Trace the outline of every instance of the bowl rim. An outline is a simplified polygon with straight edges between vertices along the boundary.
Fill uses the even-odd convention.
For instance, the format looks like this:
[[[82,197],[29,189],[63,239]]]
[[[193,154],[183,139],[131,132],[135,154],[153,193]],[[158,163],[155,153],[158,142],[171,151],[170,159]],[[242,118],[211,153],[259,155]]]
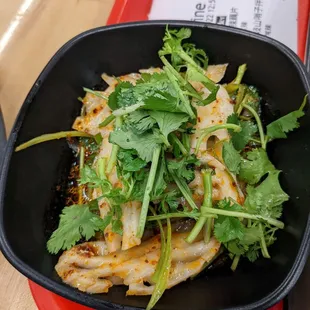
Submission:
[[[221,25],[191,21],[173,20],[154,20],[146,21],[132,22],[99,27],[88,30],[77,35],[65,43],[54,55],[45,66],[29,92],[21,107],[11,131],[6,148],[0,178],[0,247],[3,254],[10,263],[15,268],[29,279],[55,293],[66,298],[91,307],[100,307],[129,310],[140,309],[135,307],[112,303],[108,301],[95,299],[89,294],[82,292],[63,283],[59,283],[35,270],[22,260],[15,254],[8,241],[4,229],[4,221],[3,217],[6,182],[14,145],[21,127],[26,113],[33,99],[38,92],[42,83],[61,57],[78,42],[89,35],[119,29],[146,26],[161,26],[170,25],[174,27],[208,28],[214,30],[239,35],[258,40],[271,45],[288,58],[292,63],[296,69],[305,88],[310,94],[310,82],[305,68],[298,56],[289,48],[280,42],[271,38],[245,30]],[[307,223],[298,252],[292,267],[281,284],[266,296],[259,300],[243,306],[226,308],[226,310],[237,310],[258,309],[267,308],[278,302],[285,297],[295,284],[299,277],[305,265],[309,251],[310,245],[310,213],[308,216]]]

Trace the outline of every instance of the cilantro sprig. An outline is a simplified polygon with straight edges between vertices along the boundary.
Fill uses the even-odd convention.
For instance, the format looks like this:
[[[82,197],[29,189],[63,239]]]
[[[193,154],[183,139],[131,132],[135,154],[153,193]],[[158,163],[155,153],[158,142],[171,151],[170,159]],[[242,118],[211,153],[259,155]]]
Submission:
[[[307,94],[304,98],[302,103],[299,109],[288,114],[276,120],[268,125],[267,126],[267,136],[270,141],[272,139],[287,138],[287,133],[294,130],[295,129],[299,128],[299,124],[298,119],[305,115],[303,111],[304,108],[307,102],[308,95]]]
[[[65,207],[62,212],[60,216],[60,220],[59,224],[58,229],[54,231],[47,243],[47,248],[49,252],[53,254],[57,254],[61,249],[64,250],[70,249],[73,246],[83,237],[87,240],[94,236],[96,231],[102,231],[108,226],[109,222],[108,220],[103,220],[97,215],[90,211],[89,205],[73,205],[69,207]]]

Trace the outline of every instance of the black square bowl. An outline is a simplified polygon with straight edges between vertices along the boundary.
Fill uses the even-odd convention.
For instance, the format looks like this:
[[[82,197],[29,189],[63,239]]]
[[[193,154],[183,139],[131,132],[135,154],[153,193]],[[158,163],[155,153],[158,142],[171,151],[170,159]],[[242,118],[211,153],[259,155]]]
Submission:
[[[161,64],[157,54],[161,46],[166,23],[173,27],[190,27],[193,31],[191,40],[206,51],[210,58],[210,63],[230,63],[225,79],[232,80],[239,64],[247,63],[248,70],[245,76],[245,83],[257,85],[265,102],[264,107],[267,123],[273,115],[280,116],[298,108],[305,94],[310,92],[309,82],[304,68],[297,56],[285,46],[269,38],[238,29],[200,23],[171,21],[150,21],[97,28],[81,34],[71,40],[60,49],[44,69],[25,100],[10,136],[1,174],[0,240],[3,253],[15,268],[33,281],[62,296],[97,309],[128,309],[145,308],[149,297],[125,297],[125,287],[113,287],[108,294],[88,295],[63,284],[53,269],[58,257],[50,255],[46,249],[46,240],[57,224],[59,212],[63,206],[63,197],[57,194],[56,186],[66,181],[72,157],[71,152],[64,139],[42,144],[14,154],[15,146],[38,135],[69,129],[81,109],[77,97],[83,94],[82,86],[93,86],[99,83],[102,71],[116,76]],[[310,115],[309,110],[301,120],[301,128],[290,134],[288,140],[278,140],[268,146],[269,155],[278,168],[282,170],[281,182],[291,199],[285,204],[283,218],[286,228],[278,233],[278,240],[270,249],[272,260],[262,259],[251,265],[244,264],[234,273],[221,273],[185,282],[166,292],[155,308],[160,309],[264,309],[282,299],[294,285],[304,266],[308,254],[310,227],[309,221],[310,199]]]

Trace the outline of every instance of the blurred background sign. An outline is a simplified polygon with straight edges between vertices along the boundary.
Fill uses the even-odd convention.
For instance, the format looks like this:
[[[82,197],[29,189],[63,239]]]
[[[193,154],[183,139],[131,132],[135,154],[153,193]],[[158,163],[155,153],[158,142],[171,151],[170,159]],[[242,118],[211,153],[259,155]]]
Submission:
[[[154,0],[152,8],[149,15],[149,19],[180,19],[220,24],[244,29],[275,38],[291,48],[293,51],[297,52],[297,27],[298,5],[297,0],[204,0],[206,1],[192,0],[183,1],[175,0]]]
[[[298,54],[303,61],[305,59],[305,55],[308,27],[310,4],[310,0],[204,0],[116,0],[108,21],[109,24],[132,21],[146,20],[165,19],[189,20],[203,22],[208,22],[246,29],[258,33],[269,36],[285,44]]]

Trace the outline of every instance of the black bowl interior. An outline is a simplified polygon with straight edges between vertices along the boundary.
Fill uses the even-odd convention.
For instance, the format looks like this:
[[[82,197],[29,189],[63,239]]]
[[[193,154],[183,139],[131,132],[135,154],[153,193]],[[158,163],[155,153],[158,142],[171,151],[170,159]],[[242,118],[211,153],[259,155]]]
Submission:
[[[62,48],[46,67],[26,99],[12,132],[8,146],[1,181],[1,240],[3,252],[16,268],[38,283],[64,296],[98,309],[118,308],[110,303],[132,307],[145,307],[148,297],[125,297],[125,288],[116,286],[106,295],[86,295],[61,283],[53,269],[58,257],[47,254],[45,246],[50,231],[57,225],[59,212],[63,206],[63,198],[56,193],[56,185],[65,183],[72,158],[71,151],[64,140],[50,142],[33,147],[18,153],[12,153],[14,146],[41,134],[70,129],[75,118],[80,112],[80,104],[76,97],[83,95],[82,86],[91,87],[100,83],[100,74],[104,72],[116,76],[152,66],[161,66],[157,53],[162,44],[165,22],[151,22],[146,24],[115,26],[93,30],[74,39]],[[221,309],[235,307],[239,309],[262,309],[283,298],[300,273],[307,251],[306,242],[309,236],[308,222],[310,187],[310,146],[309,142],[310,116],[308,112],[301,122],[301,128],[290,134],[288,140],[279,140],[269,145],[269,155],[277,167],[282,170],[281,183],[292,199],[285,204],[283,220],[286,224],[285,229],[278,233],[278,242],[270,249],[272,260],[259,260],[253,265],[243,264],[234,274],[229,272],[214,274],[181,284],[165,293],[156,308],[161,309]],[[299,107],[305,94],[309,92],[309,83],[301,65],[294,54],[277,42],[243,31],[215,26],[185,22],[174,22],[175,27],[182,25],[193,27],[192,40],[210,56],[210,63],[230,63],[225,79],[229,81],[234,78],[238,64],[247,63],[248,70],[243,81],[258,86],[265,102],[263,111],[267,122],[276,116],[283,115]]]

